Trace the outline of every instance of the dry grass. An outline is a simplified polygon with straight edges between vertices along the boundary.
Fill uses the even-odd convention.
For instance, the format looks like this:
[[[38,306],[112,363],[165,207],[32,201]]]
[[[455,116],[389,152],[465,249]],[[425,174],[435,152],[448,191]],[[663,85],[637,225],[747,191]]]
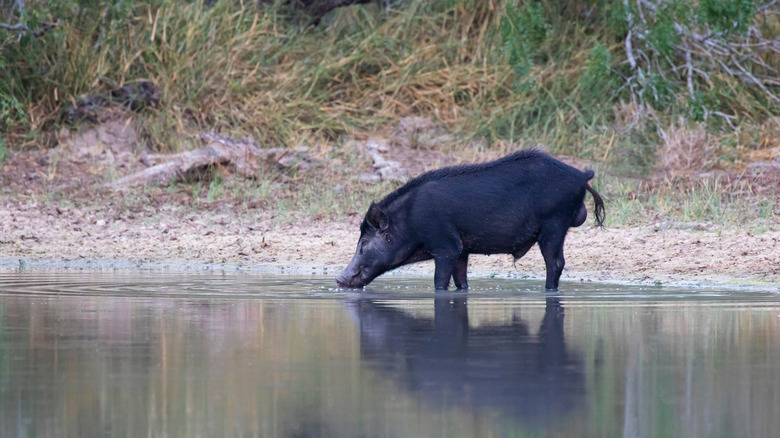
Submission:
[[[711,170],[718,160],[717,154],[719,147],[717,140],[709,134],[703,125],[699,124],[686,125],[682,120],[670,126],[662,135],[663,142],[659,148],[658,159],[658,166],[661,170],[676,174],[688,174]]]

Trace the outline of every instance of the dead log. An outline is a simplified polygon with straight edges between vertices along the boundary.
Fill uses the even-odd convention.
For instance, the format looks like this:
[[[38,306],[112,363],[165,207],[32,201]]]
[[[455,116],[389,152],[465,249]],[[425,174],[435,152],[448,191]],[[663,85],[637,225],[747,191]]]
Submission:
[[[217,165],[230,166],[234,167],[237,172],[247,177],[254,177],[258,169],[258,160],[281,160],[289,151],[284,148],[260,149],[256,142],[250,139],[238,140],[212,133],[204,133],[197,136],[204,144],[203,148],[176,154],[147,156],[144,160],[148,163],[164,161],[138,172],[121,178],[105,185],[113,189],[123,189],[145,185],[152,185],[165,186],[173,182],[180,180],[191,170]]]

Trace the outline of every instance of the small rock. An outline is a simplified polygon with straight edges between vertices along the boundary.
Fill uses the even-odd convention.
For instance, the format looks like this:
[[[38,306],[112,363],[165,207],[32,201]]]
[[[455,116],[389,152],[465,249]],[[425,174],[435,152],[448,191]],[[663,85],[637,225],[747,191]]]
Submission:
[[[435,123],[430,118],[422,117],[407,117],[400,120],[396,128],[393,133],[390,143],[394,146],[402,147],[407,149],[428,148],[434,147],[438,145],[448,143],[452,141],[451,136],[447,134],[446,130]]]
[[[277,161],[277,165],[278,165],[283,168],[289,168],[294,166],[298,163],[298,159],[294,156],[292,155],[288,155],[283,157]]]
[[[365,147],[370,151],[387,152],[389,151],[388,140],[383,138],[371,138],[366,142]]]
[[[404,183],[409,179],[408,172],[403,168],[398,165],[396,166],[389,166],[383,167],[378,170],[383,180],[399,182]]]
[[[380,182],[381,182],[381,176],[377,174],[373,173],[364,173],[359,176],[359,180],[364,183],[371,184],[376,184]]]

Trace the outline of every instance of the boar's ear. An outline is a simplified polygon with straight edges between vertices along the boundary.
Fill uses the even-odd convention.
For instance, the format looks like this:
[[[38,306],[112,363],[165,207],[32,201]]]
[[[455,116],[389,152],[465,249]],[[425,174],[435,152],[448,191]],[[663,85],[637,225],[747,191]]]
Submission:
[[[374,203],[372,203],[366,215],[366,219],[370,225],[377,229],[381,231],[386,231],[389,225],[389,220],[386,214]]]

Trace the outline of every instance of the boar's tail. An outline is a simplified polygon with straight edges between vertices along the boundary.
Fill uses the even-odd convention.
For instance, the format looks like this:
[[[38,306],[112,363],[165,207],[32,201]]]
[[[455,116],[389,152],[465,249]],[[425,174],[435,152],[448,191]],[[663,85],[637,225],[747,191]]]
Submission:
[[[605,213],[605,209],[603,200],[597,191],[592,188],[589,184],[586,184],[586,189],[590,192],[594,199],[596,224],[600,227],[604,227]],[[593,171],[587,171],[591,173]]]

